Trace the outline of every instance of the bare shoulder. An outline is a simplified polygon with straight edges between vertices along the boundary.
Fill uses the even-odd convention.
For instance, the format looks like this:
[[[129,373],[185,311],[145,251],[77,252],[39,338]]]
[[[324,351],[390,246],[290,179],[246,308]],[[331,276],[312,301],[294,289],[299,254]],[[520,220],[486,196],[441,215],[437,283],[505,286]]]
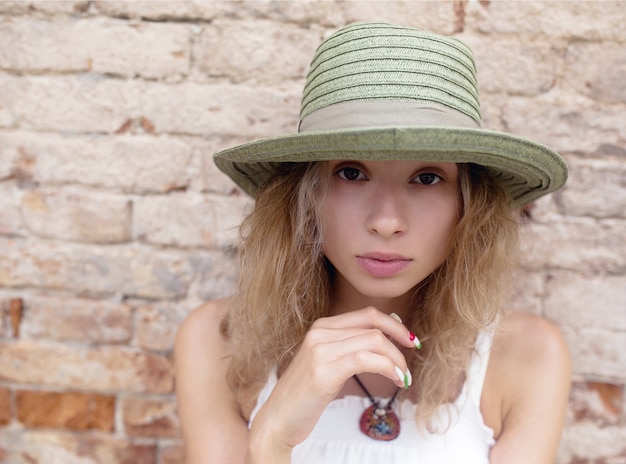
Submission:
[[[521,312],[511,312],[506,314],[501,321],[497,335],[494,341],[492,356],[497,360],[507,361],[501,366],[520,372],[528,369],[528,373],[538,369],[569,365],[569,355],[566,343],[558,327],[550,321],[535,315]]]
[[[228,339],[221,331],[222,320],[227,316],[230,304],[230,300],[220,300],[206,303],[191,312],[180,326],[176,336],[174,356],[178,410],[185,447],[186,462],[190,464],[212,462],[243,462],[242,453],[247,442],[247,424],[241,413],[241,409],[234,392],[228,384],[226,376],[231,357],[231,351]],[[214,427],[217,422],[221,427]]]
[[[564,361],[569,358],[566,345],[560,330],[555,324],[541,317],[531,314],[514,311],[506,314],[502,319],[497,337],[494,341],[495,355],[521,356],[525,359],[532,357],[540,358],[532,361],[546,362],[553,361]]]
[[[196,348],[216,348],[221,347],[227,350],[227,340],[222,334],[220,330],[223,321],[227,314],[230,303],[230,299],[225,299],[207,302],[195,309],[188,315],[180,326],[177,332],[175,344],[176,351],[191,349],[195,351]],[[217,353],[224,355],[227,353]]]
[[[491,455],[493,463],[506,462],[552,462],[559,442],[567,405],[571,373],[570,358],[567,346],[558,326],[536,315],[513,312],[503,318],[493,344],[482,398],[485,402],[484,418],[494,430],[497,441]]]

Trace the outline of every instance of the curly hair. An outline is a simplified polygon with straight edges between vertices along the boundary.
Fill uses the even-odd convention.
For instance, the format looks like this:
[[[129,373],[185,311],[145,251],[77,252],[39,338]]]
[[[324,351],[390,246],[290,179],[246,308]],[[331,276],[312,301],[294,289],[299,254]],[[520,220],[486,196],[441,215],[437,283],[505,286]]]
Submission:
[[[323,238],[319,223],[319,207],[329,188],[324,163],[281,163],[273,177],[257,196],[254,211],[242,222],[241,233],[239,290],[233,301],[225,327],[227,335],[232,339],[234,350],[228,373],[228,381],[237,393],[264,384],[271,369],[288,364],[314,321],[328,314],[332,267],[322,253]],[[426,426],[440,406],[453,401],[475,349],[476,338],[480,332],[491,328],[499,315],[501,301],[516,254],[518,235],[518,221],[507,197],[486,168],[471,164],[459,164],[459,189],[460,219],[453,233],[450,252],[443,264],[416,288],[412,301],[414,306],[411,329],[423,342],[423,348],[409,359],[419,397],[416,420]]]

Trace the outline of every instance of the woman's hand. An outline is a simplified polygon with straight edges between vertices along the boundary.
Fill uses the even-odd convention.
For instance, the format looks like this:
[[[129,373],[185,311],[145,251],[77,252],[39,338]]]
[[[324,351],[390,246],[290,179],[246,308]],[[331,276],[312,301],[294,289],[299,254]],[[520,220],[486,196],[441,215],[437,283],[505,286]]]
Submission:
[[[282,375],[272,393],[255,418],[250,433],[249,448],[249,461],[255,462],[254,456],[263,457],[260,461],[265,462],[271,457],[273,462],[288,462],[293,448],[308,437],[325,409],[342,388],[347,379],[357,373],[375,373],[386,377],[399,387],[406,387],[411,381],[405,358],[396,344],[406,347],[416,347],[414,337],[402,323],[386,314],[371,307],[317,320],[307,334],[296,356]]]

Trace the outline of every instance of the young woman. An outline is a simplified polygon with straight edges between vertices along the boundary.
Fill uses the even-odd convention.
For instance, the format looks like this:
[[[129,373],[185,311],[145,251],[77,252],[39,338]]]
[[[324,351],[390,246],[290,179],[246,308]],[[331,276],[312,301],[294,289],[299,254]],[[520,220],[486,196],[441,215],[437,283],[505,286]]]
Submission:
[[[569,389],[569,357],[557,328],[538,317],[501,311],[501,299],[515,257],[519,207],[564,185],[568,168],[558,154],[543,146],[511,135],[481,129],[475,69],[471,51],[461,42],[410,28],[380,23],[358,23],[339,30],[320,45],[313,59],[304,90],[299,133],[252,142],[215,155],[216,164],[255,199],[255,207],[242,226],[241,275],[238,293],[228,300],[210,302],[195,310],[179,329],[175,350],[179,410],[188,463],[533,463],[552,463],[558,446]]]

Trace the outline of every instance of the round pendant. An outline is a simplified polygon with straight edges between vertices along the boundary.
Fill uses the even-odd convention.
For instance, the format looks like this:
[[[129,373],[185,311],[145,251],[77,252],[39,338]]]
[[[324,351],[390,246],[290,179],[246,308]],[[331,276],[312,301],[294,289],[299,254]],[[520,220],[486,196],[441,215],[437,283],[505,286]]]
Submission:
[[[369,437],[376,440],[388,441],[393,440],[399,436],[400,430],[400,422],[393,410],[387,410],[376,405],[372,405],[364,411],[360,419],[360,430]]]

